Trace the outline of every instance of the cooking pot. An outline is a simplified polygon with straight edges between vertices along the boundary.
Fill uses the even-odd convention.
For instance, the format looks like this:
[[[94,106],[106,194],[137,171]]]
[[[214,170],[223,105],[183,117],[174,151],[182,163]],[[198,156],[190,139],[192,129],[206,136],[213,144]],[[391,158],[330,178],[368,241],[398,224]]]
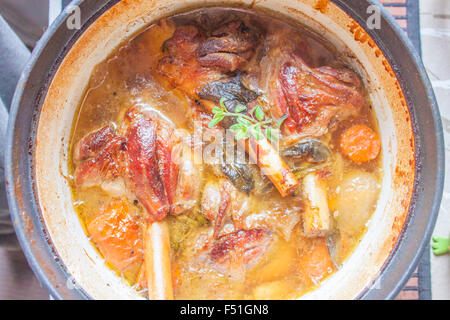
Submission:
[[[380,197],[367,231],[358,246],[340,270],[324,281],[320,287],[301,297],[311,299],[374,299],[395,298],[417,265],[424,247],[429,240],[441,201],[444,173],[444,152],[442,127],[434,94],[420,59],[403,32],[392,18],[375,0],[227,0],[154,0],[108,0],[86,1],[78,0],[71,3],[49,28],[38,43],[26,65],[18,83],[11,106],[7,137],[1,148],[6,149],[5,170],[10,213],[17,236],[31,267],[43,285],[55,299],[93,298],[97,299],[140,298],[124,281],[108,268],[87,237],[72,205],[68,176],[68,151],[73,118],[87,87],[92,69],[124,41],[150,23],[165,16],[195,8],[207,6],[230,6],[265,10],[302,24],[323,36],[341,52],[349,65],[361,74],[368,89],[379,124],[383,147],[383,176]],[[20,64],[27,56],[20,52],[9,56],[5,67]],[[12,42],[1,44],[12,46]]]

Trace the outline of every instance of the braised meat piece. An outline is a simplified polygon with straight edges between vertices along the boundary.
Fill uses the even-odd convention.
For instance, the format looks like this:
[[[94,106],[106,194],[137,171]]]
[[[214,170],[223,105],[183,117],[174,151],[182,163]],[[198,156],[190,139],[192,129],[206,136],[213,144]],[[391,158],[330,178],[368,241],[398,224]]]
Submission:
[[[186,257],[190,260],[189,263],[194,269],[207,266],[215,271],[236,279],[245,276],[245,272],[256,266],[261,259],[271,248],[275,238],[271,230],[267,228],[255,228],[247,230],[239,230],[230,232],[222,235],[217,238],[211,238],[204,234],[200,234],[199,236],[194,238],[192,246],[194,250],[186,252]]]
[[[132,107],[126,112],[122,130],[124,134],[120,135],[109,126],[97,130],[83,137],[74,150],[74,155],[78,155],[78,159],[85,160],[75,169],[74,180],[76,185],[86,187],[99,186],[116,179],[122,178],[138,200],[142,203],[148,214],[149,221],[158,221],[163,219],[175,204],[185,200],[179,199],[182,195],[177,188],[179,169],[178,162],[175,158],[174,148],[179,142],[172,127],[162,119],[158,119],[142,112],[139,108]],[[182,211],[178,207],[177,212]],[[182,207],[186,209],[186,204]]]
[[[247,270],[255,266],[261,257],[266,253],[273,241],[272,232],[268,229],[252,229],[248,230],[240,230],[236,232],[222,236],[213,244],[210,253],[210,258],[213,263],[225,269],[236,268],[242,267]]]
[[[210,37],[203,43],[198,50],[199,56],[204,56],[212,53],[221,52],[240,54],[248,52],[254,49],[258,42],[257,34],[240,21],[233,21],[223,25],[212,32]]]
[[[222,78],[223,76],[221,72],[201,65],[198,59],[197,49],[206,39],[205,33],[196,26],[189,25],[178,27],[171,38],[165,42],[163,48],[169,55],[159,60],[158,69],[160,73],[167,77],[174,87],[179,87],[192,97],[196,97],[197,89],[208,83]]]
[[[75,169],[74,180],[77,185],[88,187],[98,185],[107,180],[112,180],[121,175],[124,167],[124,159],[125,139],[117,135],[115,132],[105,133],[110,131],[109,125],[93,132],[81,139],[80,142],[74,150],[74,155],[78,155],[79,160],[86,160]]]
[[[114,129],[110,124],[88,134],[80,140],[74,148],[75,152],[73,157],[75,161],[83,161],[89,158],[96,156],[115,135]]]
[[[333,121],[339,121],[358,114],[358,112],[365,103],[362,91],[362,84],[356,73],[346,68],[338,66],[328,59],[318,59],[313,49],[301,34],[281,33],[272,32],[268,36],[264,46],[264,54],[261,60],[258,76],[260,78],[259,85],[266,94],[271,107],[271,114],[274,119],[278,119],[285,115],[289,115],[282,127],[285,135],[295,134],[299,136],[320,136],[326,133]]]
[[[238,191],[228,179],[221,179],[218,183],[212,182],[208,182],[203,190],[201,206],[202,213],[208,220],[212,221],[214,228],[213,238],[218,238],[227,232],[241,229],[244,225],[243,219],[248,214],[249,206],[249,199],[247,195]],[[224,228],[226,223],[228,228]]]
[[[130,184],[137,198],[143,205],[154,220],[161,220],[166,216],[169,211],[169,203],[167,199],[167,195],[159,171],[157,152],[157,123],[141,114],[133,114],[133,118],[126,132],[127,146],[127,163],[129,170],[129,178]]]
[[[224,71],[235,71],[246,62],[248,58],[250,58],[258,42],[258,38],[255,32],[249,29],[245,24],[240,21],[232,21],[220,27],[212,32],[211,36],[199,46],[197,53],[199,57],[200,64],[203,66],[220,69]]]
[[[223,25],[212,32],[209,36],[197,26],[190,25],[186,25],[178,27],[171,38],[165,42],[163,48],[168,54],[168,55],[159,61],[159,71],[169,79],[173,85],[181,88],[190,96],[196,98],[199,89],[211,82],[226,78],[228,77],[226,73],[235,71],[239,68],[251,57],[258,42],[257,34],[251,30],[241,21],[233,21]]]
[[[302,133],[306,135],[319,136],[325,133],[332,119],[335,117],[339,120],[345,119],[352,115],[355,115],[364,104],[364,100],[361,93],[361,83],[357,76],[351,71],[347,69],[336,69],[326,66],[313,69],[306,64],[303,59],[293,54],[292,59],[281,66],[276,84],[278,94],[276,98],[278,103],[273,105],[278,109],[277,113],[285,114],[289,115],[285,123],[285,125],[290,132]]]

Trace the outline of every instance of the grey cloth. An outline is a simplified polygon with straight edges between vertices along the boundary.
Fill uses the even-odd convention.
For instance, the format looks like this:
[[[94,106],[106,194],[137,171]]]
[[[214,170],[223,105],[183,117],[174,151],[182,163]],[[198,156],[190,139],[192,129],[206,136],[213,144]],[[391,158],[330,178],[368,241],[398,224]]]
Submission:
[[[47,0],[0,0],[0,13],[18,35],[29,48],[32,48],[41,37],[48,25],[48,16],[49,4]]]

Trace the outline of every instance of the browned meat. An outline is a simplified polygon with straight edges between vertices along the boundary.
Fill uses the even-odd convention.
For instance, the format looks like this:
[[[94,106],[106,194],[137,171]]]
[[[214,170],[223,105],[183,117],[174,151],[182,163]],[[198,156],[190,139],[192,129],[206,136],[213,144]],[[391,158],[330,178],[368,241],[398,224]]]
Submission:
[[[252,229],[248,230],[242,230],[222,236],[213,243],[209,255],[211,260],[215,266],[224,271],[229,271],[232,269],[242,267],[247,270],[256,265],[259,260],[268,250],[273,241],[272,232],[267,229]]]
[[[197,51],[201,65],[212,68],[217,68],[226,72],[229,71],[235,71],[247,61],[253,53],[253,51],[258,43],[258,38],[255,32],[251,31],[245,24],[239,21],[233,21],[218,28],[217,30],[213,31],[211,37],[210,37],[200,45]]]
[[[240,21],[236,20],[221,26],[212,32],[210,37],[199,47],[198,54],[201,56],[217,52],[223,52],[239,54],[242,53],[247,52],[254,49],[258,43],[258,39],[257,34]]]
[[[218,237],[224,225],[230,203],[232,199],[229,190],[228,181],[224,180],[217,184],[211,182],[207,184],[203,192],[202,201],[202,213],[208,220],[213,221],[214,228],[214,232],[213,237],[216,238]]]
[[[225,233],[224,229],[224,225],[230,221],[232,224],[232,230],[238,230],[245,227],[244,219],[248,212],[248,197],[243,193],[238,191],[228,179],[222,179],[219,183],[209,182],[205,187],[202,197],[202,214],[209,220],[213,222],[214,228],[213,237],[217,239]]]
[[[130,184],[138,200],[142,203],[150,217],[150,221],[155,221],[162,220],[169,212],[169,205],[164,187],[159,172],[157,153],[157,123],[139,114],[134,116],[126,132],[129,175]]]
[[[166,192],[168,202],[171,206],[174,204],[177,185],[179,167],[178,167],[173,148],[179,143],[172,127],[160,120],[157,124],[157,149],[156,149],[158,161],[159,173]]]
[[[335,117],[341,119],[346,118],[357,113],[364,103],[364,100],[360,92],[361,88],[361,83],[355,74],[349,70],[345,69],[334,69],[330,67],[321,67],[313,69],[306,64],[303,59],[293,54],[290,61],[283,64],[278,74],[276,102],[272,107],[280,109],[276,112],[289,115],[284,126],[291,132],[303,133],[309,135],[318,136],[322,135],[326,132],[331,120]]]
[[[74,149],[74,161],[83,161],[89,158],[95,157],[104,147],[115,135],[114,129],[109,125],[108,125],[90,133],[83,137],[77,144]]]
[[[256,33],[251,30],[239,21],[233,21],[222,26],[212,32],[210,38],[198,27],[191,25],[180,26],[175,31],[173,36],[165,42],[164,48],[169,55],[160,60],[159,65],[159,71],[169,79],[173,85],[182,88],[190,97],[197,98],[198,90],[210,82],[229,77],[225,73],[234,71],[241,67],[252,55],[257,44],[258,40]]]
[[[321,65],[314,57],[313,50],[301,35],[281,34],[274,33],[268,36],[265,53],[260,64],[260,87],[266,91],[271,108],[272,117],[277,120],[284,115],[289,115],[283,125],[283,129],[286,134],[296,133],[300,136],[319,136],[326,133],[332,120],[339,121],[356,114],[365,103],[362,93],[362,88],[360,80],[356,74],[348,69]],[[325,63],[331,63],[326,58]]]
[[[88,187],[100,184],[104,180],[111,180],[122,174],[125,139],[115,135],[112,135],[108,140],[102,141],[103,146],[101,150],[91,158],[88,159],[78,166],[75,171],[74,178],[76,185]],[[80,148],[74,150],[87,149],[80,144]],[[86,142],[89,144],[92,140],[86,138]]]
[[[222,52],[216,52],[198,58],[199,63],[204,67],[213,68],[217,68],[224,71],[234,71],[238,69],[245,61],[242,57],[234,54]]]
[[[173,148],[178,142],[172,126],[159,119],[154,119],[149,115],[143,114],[137,107],[132,107],[125,114],[124,132],[123,137],[119,135],[108,126],[93,132],[81,139],[74,151],[80,158],[86,160],[76,167],[74,181],[79,186],[90,187],[104,184],[117,178],[122,177],[137,199],[142,203],[148,214],[149,222],[162,220],[171,211],[171,206],[180,201],[177,191],[177,187],[179,170],[177,162],[174,158]],[[182,210],[178,207],[177,212]]]
[[[202,30],[194,26],[189,25],[178,27],[171,38],[164,43],[164,48],[169,55],[159,60],[158,68],[159,72],[166,76],[173,85],[182,88],[190,97],[196,97],[198,88],[203,86],[208,82],[217,80],[223,77],[220,72],[207,67],[203,67],[198,60],[197,49],[202,42],[206,40],[206,36]]]

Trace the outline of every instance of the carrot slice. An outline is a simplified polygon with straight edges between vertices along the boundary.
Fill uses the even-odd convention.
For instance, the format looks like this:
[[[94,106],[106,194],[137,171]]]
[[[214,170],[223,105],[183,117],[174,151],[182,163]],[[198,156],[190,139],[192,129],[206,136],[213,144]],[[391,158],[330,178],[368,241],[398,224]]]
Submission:
[[[346,130],[341,136],[340,141],[340,148],[342,153],[355,162],[361,163],[370,161],[375,159],[379,155],[381,148],[381,143],[379,138],[375,132],[367,126],[363,125],[356,125]]]
[[[336,269],[331,259],[326,245],[326,241],[324,238],[320,238],[313,241],[311,247],[305,252],[304,252],[300,258],[299,265],[300,272],[304,279],[309,283],[315,285],[319,284],[322,280],[335,271]]]
[[[123,201],[115,201],[108,205],[101,214],[96,217],[88,224],[87,229],[93,240],[97,245],[100,251],[104,257],[112,266],[120,271],[142,258],[143,245],[142,242],[141,228],[133,215],[129,211],[128,205]]]

